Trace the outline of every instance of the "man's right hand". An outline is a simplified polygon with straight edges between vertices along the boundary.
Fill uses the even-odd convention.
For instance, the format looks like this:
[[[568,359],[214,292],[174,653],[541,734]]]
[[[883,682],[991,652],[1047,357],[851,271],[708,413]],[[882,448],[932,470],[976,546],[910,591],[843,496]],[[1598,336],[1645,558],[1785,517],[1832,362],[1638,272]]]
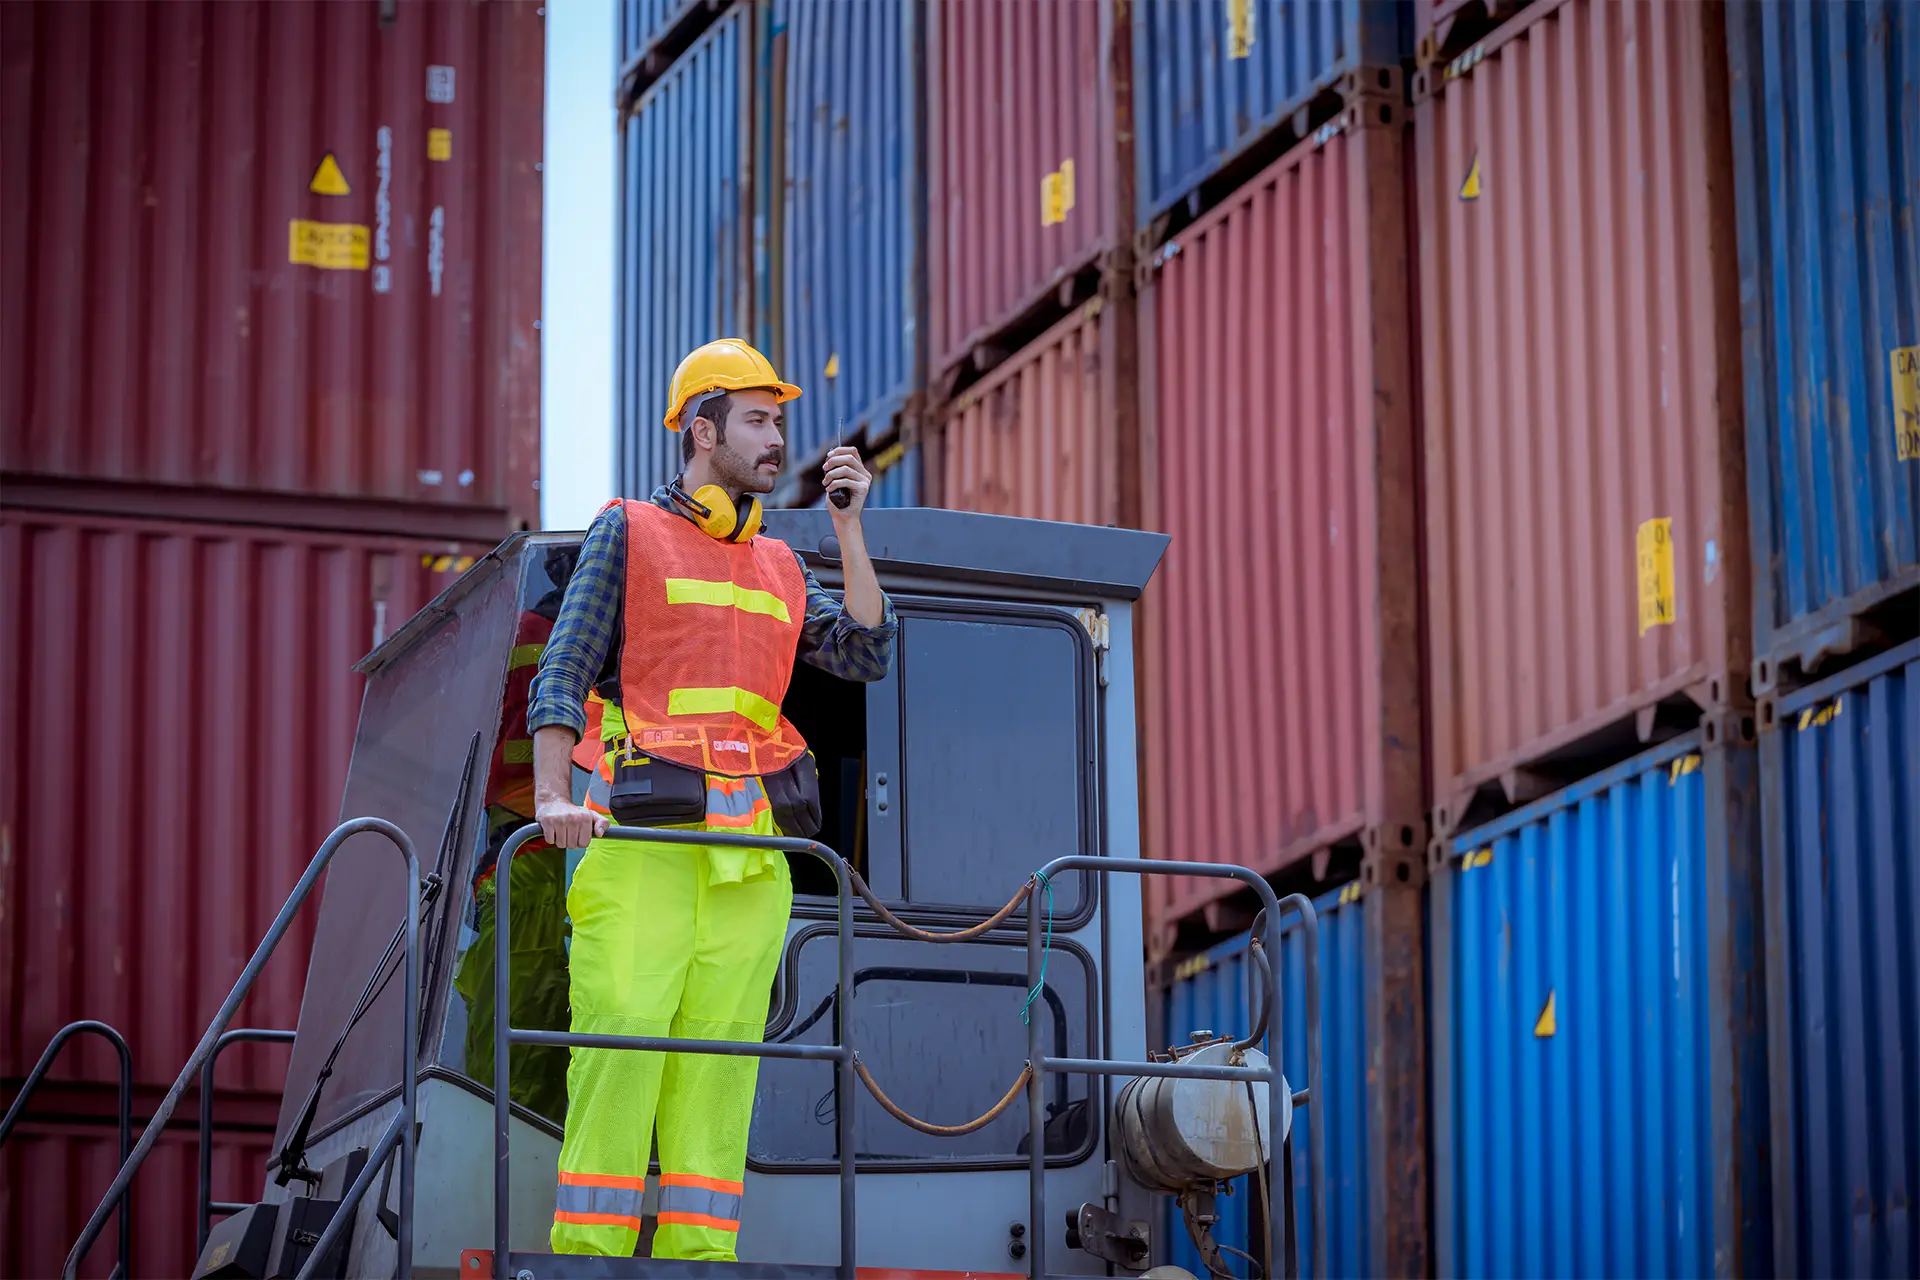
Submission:
[[[583,806],[559,799],[537,800],[535,817],[541,827],[544,838],[559,849],[585,848],[593,838],[604,834],[611,824],[610,818]]]

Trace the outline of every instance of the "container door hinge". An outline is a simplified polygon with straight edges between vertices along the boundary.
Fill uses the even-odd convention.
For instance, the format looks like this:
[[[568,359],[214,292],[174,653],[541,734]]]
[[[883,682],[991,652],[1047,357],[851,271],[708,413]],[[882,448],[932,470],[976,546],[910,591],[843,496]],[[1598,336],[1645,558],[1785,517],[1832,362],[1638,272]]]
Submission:
[[[1104,1200],[1110,1201],[1116,1199],[1119,1193],[1119,1173],[1116,1160],[1109,1160],[1104,1163],[1101,1175],[1101,1194]]]

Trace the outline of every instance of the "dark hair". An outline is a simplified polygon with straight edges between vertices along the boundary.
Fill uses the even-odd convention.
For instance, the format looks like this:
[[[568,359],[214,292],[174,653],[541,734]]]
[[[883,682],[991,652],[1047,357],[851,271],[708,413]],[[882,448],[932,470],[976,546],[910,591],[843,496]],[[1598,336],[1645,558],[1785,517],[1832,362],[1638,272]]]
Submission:
[[[681,428],[683,465],[691,462],[695,452],[695,443],[690,429],[695,418],[705,418],[716,425],[716,444],[724,443],[727,418],[730,412],[730,395],[724,391],[712,395],[683,411]]]

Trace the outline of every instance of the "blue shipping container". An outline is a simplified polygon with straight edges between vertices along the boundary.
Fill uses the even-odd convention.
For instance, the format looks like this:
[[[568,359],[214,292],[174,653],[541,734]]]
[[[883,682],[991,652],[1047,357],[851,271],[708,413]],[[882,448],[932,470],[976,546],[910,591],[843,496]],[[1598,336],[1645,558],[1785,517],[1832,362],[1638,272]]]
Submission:
[[[1363,968],[1363,908],[1351,888],[1316,900],[1320,937],[1323,1076],[1331,1138],[1327,1151],[1328,1277],[1366,1277],[1375,1274],[1369,1255],[1367,1081]],[[1253,1006],[1252,994],[1256,973],[1244,934],[1182,965],[1175,985],[1165,993],[1166,1034],[1178,1044],[1199,1029],[1244,1036]],[[1280,1064],[1294,1090],[1305,1088],[1307,1071],[1304,939],[1298,916],[1287,914],[1280,967],[1282,998]],[[1302,1275],[1311,1274],[1312,1230],[1309,1170],[1319,1105],[1295,1113],[1293,1177]],[[1216,1202],[1222,1218],[1214,1233],[1216,1241],[1257,1254],[1249,1221],[1258,1202],[1257,1190],[1243,1177],[1234,1184],[1234,1194]],[[1168,1244],[1164,1259],[1204,1276],[1208,1275],[1170,1197],[1158,1233]],[[1271,1033],[1262,1048],[1272,1053]]]
[[[620,0],[618,11],[622,68],[644,54],[657,38],[677,23],[680,18],[697,3],[705,4],[706,0]]]
[[[804,397],[787,407],[791,461],[805,468],[822,458],[838,432],[847,440],[885,436],[919,384],[923,201],[917,146],[920,87],[916,6],[901,0],[774,0],[772,36],[776,50],[784,47],[785,90],[782,168],[785,182],[783,228],[776,266],[782,287],[781,328],[769,345],[783,376],[805,388]]]
[[[1694,733],[1458,838],[1431,888],[1437,1275],[1702,1276],[1713,1273],[1704,806],[1699,734]]]
[[[1756,573],[1756,657],[1810,663],[1825,649],[1850,647],[1847,618],[1920,581],[1920,10],[1907,0],[1828,4],[1741,3],[1727,9],[1748,435],[1748,475]]]
[[[1408,47],[1412,7],[1393,0],[1135,0],[1133,14],[1139,209],[1143,224],[1177,203],[1215,171],[1358,66],[1397,66]]]
[[[1784,1275],[1869,1277],[1920,1276],[1920,644],[1915,642],[1779,701],[1761,736],[1771,1059],[1775,1248]]]
[[[622,127],[618,253],[619,296],[617,470],[621,496],[644,497],[679,470],[680,437],[663,426],[671,375],[685,353],[722,336],[748,337],[751,248],[748,212],[748,146],[745,131],[751,9],[739,5],[695,44],[645,95]]]

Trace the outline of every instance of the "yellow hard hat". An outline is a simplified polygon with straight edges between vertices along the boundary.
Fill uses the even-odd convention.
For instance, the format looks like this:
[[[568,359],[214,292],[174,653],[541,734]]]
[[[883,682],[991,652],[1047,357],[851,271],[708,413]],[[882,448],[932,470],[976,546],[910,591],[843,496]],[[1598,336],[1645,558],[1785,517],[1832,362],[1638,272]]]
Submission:
[[[798,398],[803,392],[797,386],[781,381],[768,358],[742,339],[723,338],[696,348],[681,361],[671,380],[669,406],[663,423],[669,430],[681,430],[680,418],[690,403],[710,391],[770,390],[781,403]]]

